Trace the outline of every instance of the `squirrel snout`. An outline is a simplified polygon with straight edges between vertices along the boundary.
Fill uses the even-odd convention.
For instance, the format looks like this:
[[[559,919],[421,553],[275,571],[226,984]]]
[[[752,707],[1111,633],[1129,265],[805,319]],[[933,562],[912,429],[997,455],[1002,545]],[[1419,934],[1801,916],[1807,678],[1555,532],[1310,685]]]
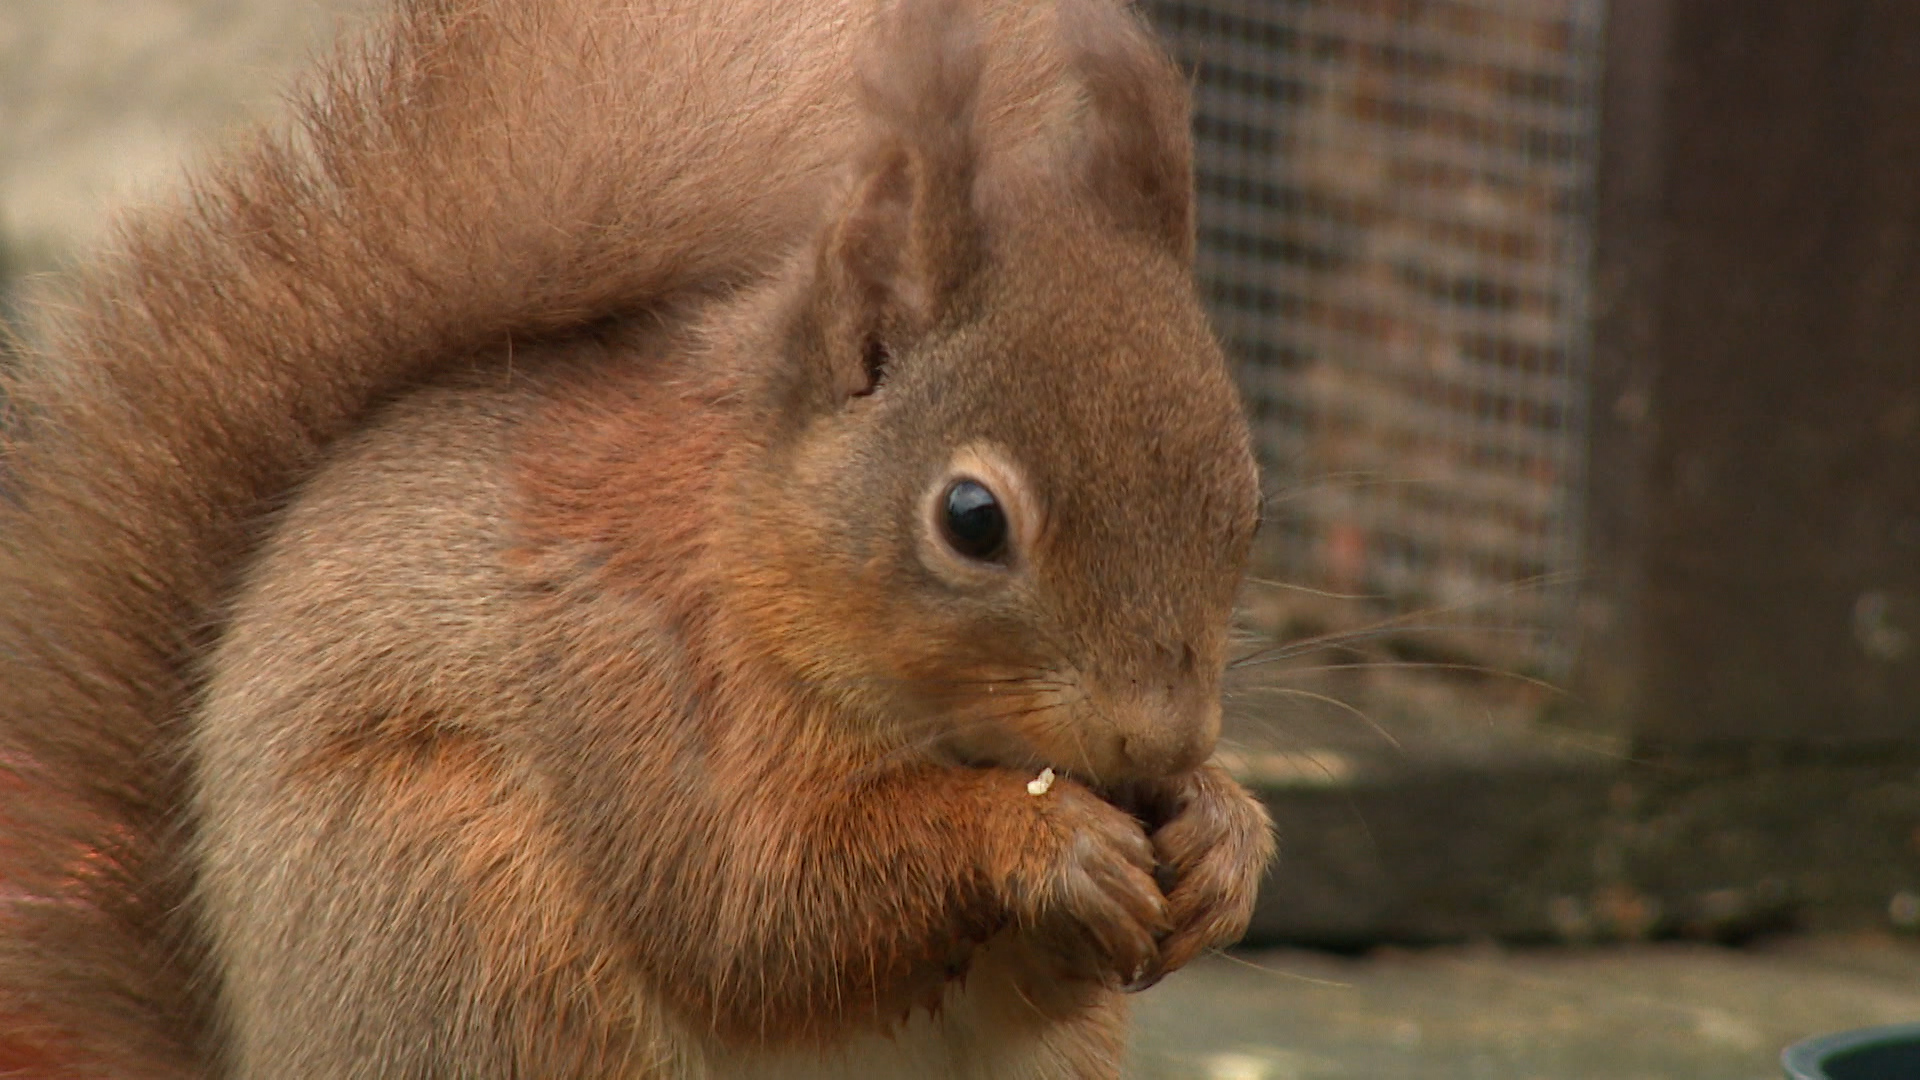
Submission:
[[[1195,684],[1151,688],[1130,702],[1103,711],[1112,728],[1104,733],[1113,761],[1101,765],[1108,781],[1156,780],[1196,769],[1212,754],[1220,732],[1221,710],[1219,700],[1202,686]]]

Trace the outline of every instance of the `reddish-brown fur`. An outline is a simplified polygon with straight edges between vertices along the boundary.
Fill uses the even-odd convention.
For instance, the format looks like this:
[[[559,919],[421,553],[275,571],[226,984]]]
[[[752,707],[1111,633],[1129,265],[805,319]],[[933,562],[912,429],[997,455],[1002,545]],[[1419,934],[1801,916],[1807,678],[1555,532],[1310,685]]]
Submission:
[[[382,35],[328,69],[294,139],[265,140],[205,181],[189,204],[135,218],[49,326],[50,347],[15,380],[0,550],[0,761],[23,787],[7,878],[30,899],[0,908],[0,1015],[37,1076],[1112,1076],[1124,1044],[1122,986],[1150,981],[1242,930],[1271,843],[1259,807],[1211,764],[1227,613],[1255,517],[1255,481],[1236,397],[1191,291],[1192,232],[1183,84],[1132,19],[1101,0],[912,1],[888,17],[866,0],[407,0]],[[974,563],[943,548],[926,507],[954,469],[991,481],[1016,520],[1006,565]],[[1025,787],[1042,765],[1065,774],[1043,796]]]

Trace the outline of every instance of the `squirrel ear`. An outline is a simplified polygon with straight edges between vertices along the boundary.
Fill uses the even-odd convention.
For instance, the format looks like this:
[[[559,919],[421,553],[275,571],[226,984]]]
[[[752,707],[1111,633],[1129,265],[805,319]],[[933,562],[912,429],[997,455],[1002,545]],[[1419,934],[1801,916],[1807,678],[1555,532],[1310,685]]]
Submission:
[[[1122,0],[1059,0],[1057,7],[1062,40],[1083,84],[1088,104],[1077,167],[1083,181],[1121,227],[1141,231],[1161,242],[1186,266],[1193,263],[1195,244],[1192,159],[1187,79]]]
[[[889,358],[939,322],[976,264],[981,243],[973,199],[977,160],[974,115],[982,64],[978,31],[956,0],[903,0],[881,24],[878,42],[861,77],[861,100],[869,121],[848,205],[829,229],[820,255],[814,313],[840,397],[862,396],[876,388]]]

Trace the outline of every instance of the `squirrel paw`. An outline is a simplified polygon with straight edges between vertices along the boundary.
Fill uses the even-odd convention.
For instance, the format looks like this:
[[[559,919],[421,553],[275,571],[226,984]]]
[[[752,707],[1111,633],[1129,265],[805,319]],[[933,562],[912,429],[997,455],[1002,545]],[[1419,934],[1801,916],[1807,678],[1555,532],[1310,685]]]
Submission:
[[[1046,976],[1055,980],[1120,987],[1146,977],[1160,968],[1160,942],[1176,925],[1169,920],[1169,904],[1154,876],[1156,851],[1139,821],[1078,783],[1063,779],[1035,801],[1049,833],[1056,839],[1051,852],[1025,851],[1022,871],[1008,876],[1007,906],[1016,923],[1041,946],[1048,959]]]
[[[1276,850],[1270,820],[1262,805],[1218,765],[1207,764],[1154,795],[1156,827],[1151,835],[1159,882],[1167,898],[1170,930],[1159,942],[1157,965],[1127,986],[1129,990],[1143,990],[1187,963],[1204,949],[1229,944],[1241,937],[1249,924],[1260,880]]]

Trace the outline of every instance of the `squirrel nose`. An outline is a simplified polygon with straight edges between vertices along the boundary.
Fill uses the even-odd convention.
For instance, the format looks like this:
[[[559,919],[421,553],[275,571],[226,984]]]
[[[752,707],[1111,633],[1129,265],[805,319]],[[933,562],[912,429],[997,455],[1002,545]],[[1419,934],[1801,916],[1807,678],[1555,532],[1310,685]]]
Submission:
[[[1220,732],[1221,707],[1216,697],[1198,683],[1159,687],[1126,716],[1117,730],[1119,755],[1132,779],[1157,779],[1184,773],[1198,767],[1212,754]]]

